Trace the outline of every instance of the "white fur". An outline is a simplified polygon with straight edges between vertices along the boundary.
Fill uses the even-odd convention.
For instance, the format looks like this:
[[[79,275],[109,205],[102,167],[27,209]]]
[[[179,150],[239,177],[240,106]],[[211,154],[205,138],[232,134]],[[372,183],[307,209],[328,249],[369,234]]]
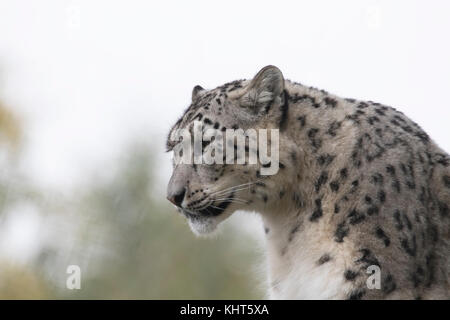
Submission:
[[[321,266],[317,266],[316,261],[314,261],[310,258],[306,257],[305,259],[296,263],[294,268],[287,274],[284,280],[280,281],[277,285],[277,290],[271,287],[270,294],[271,299],[299,299],[303,300],[320,299],[337,299],[341,298],[340,294],[345,283],[342,275],[343,271],[338,272],[333,264],[325,264]]]

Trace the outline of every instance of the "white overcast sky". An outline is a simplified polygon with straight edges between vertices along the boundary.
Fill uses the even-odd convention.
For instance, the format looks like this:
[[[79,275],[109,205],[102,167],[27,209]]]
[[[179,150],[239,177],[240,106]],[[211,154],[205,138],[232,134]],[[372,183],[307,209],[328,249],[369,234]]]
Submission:
[[[440,146],[450,152],[450,18],[450,1],[419,1],[191,1],[47,1],[1,0],[0,5],[0,98],[23,117],[27,144],[23,168],[40,184],[54,188],[63,188],[83,181],[92,169],[109,170],[108,163],[120,156],[121,146],[135,137],[153,142],[161,161],[158,165],[159,176],[164,184],[170,176],[168,156],[163,154],[165,133],[189,103],[192,87],[197,84],[211,88],[231,80],[251,77],[262,67],[268,64],[277,65],[287,78],[318,87],[343,96],[376,101],[397,107],[421,125]]]

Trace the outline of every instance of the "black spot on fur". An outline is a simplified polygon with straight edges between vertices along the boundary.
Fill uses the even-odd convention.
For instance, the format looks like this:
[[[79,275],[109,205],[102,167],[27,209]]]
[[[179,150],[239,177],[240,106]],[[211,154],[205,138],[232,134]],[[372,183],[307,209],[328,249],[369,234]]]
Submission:
[[[336,102],[338,101],[332,98],[326,97],[324,100],[324,102],[326,105],[331,107],[334,108],[336,107],[338,102]]]
[[[392,292],[396,289],[396,283],[392,275],[390,274],[388,274],[384,280],[382,282],[382,289],[385,294],[388,294]]]
[[[294,236],[298,231],[300,227],[301,224],[299,223],[295,225],[291,230],[288,238],[288,242],[291,242],[293,240]]]
[[[418,266],[416,270],[416,271],[411,274],[411,279],[413,283],[413,285],[416,289],[424,280],[424,271],[422,267]]]
[[[339,204],[335,204],[334,211],[335,214],[339,213],[340,209],[341,208],[337,205]]]
[[[358,272],[357,272],[350,270],[346,270],[344,274],[345,279],[351,281],[356,280],[354,279],[358,276]]]
[[[330,183],[330,187],[332,191],[337,192],[339,189],[339,184],[336,180],[331,182]]]
[[[372,266],[370,265],[375,265],[380,266],[378,259],[375,256],[369,249],[365,248],[358,250],[362,253],[362,257],[355,262],[359,263],[363,263],[365,267]]]
[[[297,119],[300,123],[301,128],[305,127],[306,121],[306,116],[301,116],[297,118]]]
[[[348,169],[346,168],[344,168],[340,170],[340,175],[342,179],[343,179],[347,178],[348,174]]]
[[[422,185],[421,190],[419,196],[419,201],[424,205],[425,205],[426,197],[427,199],[426,195],[426,191],[424,187]]]
[[[371,216],[379,213],[379,208],[377,206],[373,205],[371,206],[367,209],[367,215]]]
[[[444,154],[437,153],[436,155],[435,153],[436,158],[436,162],[446,167],[450,166],[450,157]]]
[[[380,190],[378,193],[378,200],[382,203],[384,203],[386,200],[386,192],[385,194],[384,190]]]
[[[367,121],[370,125],[374,125],[376,122],[380,122],[380,119],[378,117],[374,116],[370,116],[367,120]]]
[[[368,104],[364,102],[360,102],[357,107],[359,109],[363,109],[368,108]]]
[[[391,176],[395,176],[396,172],[395,167],[391,166],[393,165],[388,165],[387,167],[386,165],[386,170]]]
[[[311,128],[308,132],[308,137],[310,138],[314,138],[319,131],[319,129],[315,128]]]
[[[431,253],[427,255],[425,260],[426,260],[427,275],[426,286],[429,287],[431,286],[435,279],[436,265],[436,261],[435,257],[433,253]]]
[[[418,137],[421,141],[422,143],[427,144],[429,141],[429,137],[425,132],[421,131],[418,131],[414,133],[414,136]]]
[[[364,214],[360,212],[355,209],[353,209],[348,215],[347,217],[349,218],[349,223],[353,225],[361,223],[365,218],[365,216]]]
[[[360,121],[359,116],[358,114],[351,114],[353,115],[348,115],[347,114],[346,119],[353,121],[354,124],[356,125],[360,125]]]
[[[327,166],[334,160],[335,156],[334,155],[326,154],[322,154],[324,155],[320,155],[317,160],[319,165],[323,166]]]
[[[385,112],[382,110],[378,108],[376,108],[375,111],[378,115],[383,116],[385,116]]]
[[[436,243],[439,239],[439,234],[438,229],[436,225],[431,223],[429,220],[427,223],[428,224],[427,229],[427,233],[428,231],[429,236],[433,242],[434,243]],[[427,220],[429,219],[428,217]]]
[[[335,241],[339,243],[342,243],[345,236],[346,237],[348,235],[349,229],[345,222],[340,222],[342,223],[339,223],[335,232]]]
[[[357,290],[353,290],[349,295],[348,299],[351,300],[361,300],[365,293],[365,290],[363,289],[355,289]]]
[[[397,120],[393,119],[392,118],[391,123],[397,126],[399,125],[399,122]]]
[[[384,231],[381,227],[377,227],[375,232],[377,237],[383,241],[386,247],[388,247],[390,244],[390,240],[388,236],[386,235]]]
[[[303,203],[299,194],[298,193],[294,193],[292,197],[293,201],[295,204],[297,208],[301,208],[303,205]]]
[[[352,161],[355,167],[359,168],[361,165],[362,164],[360,154],[359,156],[359,152],[358,150],[354,150],[352,153],[351,158],[352,156]]]
[[[323,264],[330,261],[331,260],[331,256],[329,254],[325,254],[321,256],[317,262],[318,265],[322,265]]]
[[[383,184],[383,180],[384,180],[382,175],[380,173],[376,173],[374,174],[373,174],[371,178],[371,182],[376,185],[380,185]]]
[[[295,151],[292,151],[290,154],[290,156],[292,160],[293,163],[296,163],[297,159],[297,157]]]
[[[393,189],[397,191],[397,193],[400,193],[401,192],[401,188],[400,183],[398,180],[394,180],[392,183],[392,185]]]
[[[417,245],[416,244],[416,237],[417,236],[413,235],[411,243],[410,244],[406,238],[400,239],[400,242],[402,247],[408,255],[413,256],[413,257],[416,256]]]
[[[381,138],[383,137],[383,132],[381,128],[376,128],[375,131],[376,135]]]
[[[444,184],[447,188],[450,188],[450,176],[444,175],[442,178],[442,180]]]
[[[323,171],[317,180],[315,184],[315,189],[317,193],[320,190],[321,186],[327,182],[328,178],[328,173],[325,171]]]
[[[405,223],[408,229],[408,230],[412,230],[412,224],[410,220],[407,215],[408,214],[403,214],[402,216]]]
[[[447,217],[449,214],[449,210],[450,212],[448,205],[446,203],[442,202],[439,201],[438,204],[439,212],[442,217]]]
[[[337,131],[341,126],[341,122],[337,122],[335,121],[331,123],[327,131],[327,135],[328,134],[334,137],[335,136]]]
[[[316,137],[318,132],[319,132],[319,129],[315,128],[310,128],[312,129],[308,130],[308,136],[310,140],[311,145],[316,149],[318,149],[321,147],[322,141]]]
[[[313,213],[310,217],[309,220],[312,222],[314,222],[318,220],[323,214],[322,206],[321,201],[321,199],[320,198],[315,200],[316,207]]]

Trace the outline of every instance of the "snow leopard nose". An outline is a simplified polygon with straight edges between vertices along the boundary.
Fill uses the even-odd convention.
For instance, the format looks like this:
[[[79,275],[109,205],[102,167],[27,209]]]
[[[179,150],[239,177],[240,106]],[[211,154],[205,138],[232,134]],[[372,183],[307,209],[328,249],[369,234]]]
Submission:
[[[176,206],[181,207],[184,199],[187,192],[188,184],[188,177],[186,171],[179,168],[176,168],[173,173],[168,185],[167,190],[167,199],[171,202]]]
[[[173,193],[168,192],[170,193],[167,195],[167,199],[171,202],[176,206],[181,207],[181,205],[184,199],[186,193],[186,189],[184,188],[182,188]]]

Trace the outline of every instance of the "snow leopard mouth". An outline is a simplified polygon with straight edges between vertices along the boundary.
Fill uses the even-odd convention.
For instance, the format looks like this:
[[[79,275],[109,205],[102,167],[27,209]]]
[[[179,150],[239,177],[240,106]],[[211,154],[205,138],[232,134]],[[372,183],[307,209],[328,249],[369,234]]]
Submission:
[[[188,218],[193,219],[197,219],[200,217],[214,217],[218,216],[224,212],[229,206],[233,201],[234,195],[235,194],[231,194],[228,199],[217,204],[213,202],[209,205],[201,209],[193,211],[188,209],[181,208],[182,213]]]

